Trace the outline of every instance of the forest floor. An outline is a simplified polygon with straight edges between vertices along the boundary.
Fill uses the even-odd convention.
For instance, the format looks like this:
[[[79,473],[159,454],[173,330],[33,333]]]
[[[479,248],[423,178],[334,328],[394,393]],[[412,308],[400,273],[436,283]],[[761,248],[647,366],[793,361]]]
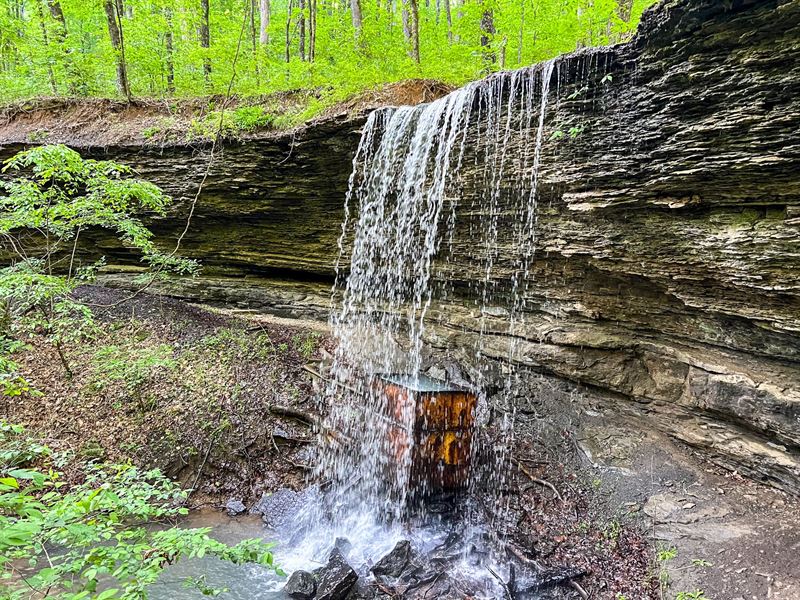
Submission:
[[[123,461],[160,469],[197,491],[191,496],[191,508],[210,507],[221,510],[228,498],[242,499],[249,507],[265,493],[286,487],[298,489],[305,487],[315,437],[305,419],[293,415],[293,411],[314,416],[317,409],[311,377],[304,367],[330,350],[330,340],[317,322],[287,323],[278,319],[211,310],[161,296],[144,294],[119,305],[126,292],[90,286],[79,289],[81,299],[94,308],[99,331],[94,339],[67,353],[75,375],[68,380],[52,347],[35,340],[17,357],[25,374],[42,395],[7,399],[1,413],[4,419],[24,425],[64,458],[65,481],[81,481],[86,460]],[[503,492],[511,508],[501,526],[510,536],[509,548],[518,560],[535,561],[547,568],[572,568],[586,573],[578,580],[598,598],[614,598],[621,592],[627,599],[656,597],[657,575],[646,533],[635,519],[621,519],[612,512],[594,485],[568,462],[542,459],[541,442],[534,431],[521,427],[515,450],[516,467]],[[553,597],[578,593],[562,586]],[[557,456],[558,448],[550,448],[549,456]],[[499,435],[491,426],[486,435]]]
[[[6,143],[28,144],[65,143],[76,146],[148,145],[161,146],[208,143],[219,132],[226,139],[243,140],[259,136],[282,135],[296,127],[301,127],[318,119],[369,111],[379,107],[395,105],[413,105],[434,100],[452,91],[453,87],[433,80],[411,79],[363,92],[334,103],[323,100],[312,90],[300,90],[244,99],[218,96],[163,100],[155,99],[136,99],[129,102],[98,98],[43,98],[10,104],[0,108],[0,138]]]

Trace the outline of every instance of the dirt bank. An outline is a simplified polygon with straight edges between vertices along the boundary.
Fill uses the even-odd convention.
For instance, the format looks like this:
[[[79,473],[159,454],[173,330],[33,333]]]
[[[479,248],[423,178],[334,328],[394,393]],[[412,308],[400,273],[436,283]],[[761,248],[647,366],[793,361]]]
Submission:
[[[0,108],[0,138],[3,144],[28,144],[63,143],[78,147],[198,145],[207,144],[219,128],[220,112],[224,106],[226,116],[223,136],[239,140],[285,134],[287,130],[311,125],[318,120],[368,111],[380,106],[397,105],[413,105],[431,101],[451,91],[452,87],[433,80],[415,79],[386,85],[360,93],[340,102],[330,103],[313,90],[277,93],[262,97],[225,99],[221,96],[202,97],[186,99],[135,99],[129,102],[97,98],[45,98],[16,103]]]

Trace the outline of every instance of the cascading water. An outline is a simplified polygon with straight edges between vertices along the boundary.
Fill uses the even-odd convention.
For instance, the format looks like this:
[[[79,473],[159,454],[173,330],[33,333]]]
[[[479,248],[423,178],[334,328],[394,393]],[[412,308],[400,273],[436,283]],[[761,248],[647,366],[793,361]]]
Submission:
[[[535,242],[536,208],[548,96],[555,65],[552,61],[534,68],[499,74],[471,84],[427,105],[376,110],[368,118],[353,164],[342,229],[331,323],[337,344],[323,400],[329,413],[322,429],[315,478],[326,485],[325,501],[308,511],[299,527],[304,533],[293,544],[304,549],[301,561],[283,561],[289,569],[310,557],[323,561],[337,536],[347,536],[353,544],[353,564],[370,564],[402,538],[411,539],[418,545],[430,547],[448,533],[445,526],[413,530],[403,518],[412,487],[409,479],[411,448],[390,448],[390,427],[411,427],[411,409],[387,419],[385,396],[373,385],[378,376],[402,372],[408,381],[419,383],[424,374],[426,319],[432,306],[452,293],[445,284],[447,270],[455,267],[454,255],[468,248],[483,276],[470,291],[478,306],[481,331],[489,327],[484,320],[490,306],[504,305],[512,332],[524,322],[524,293]],[[495,448],[495,464],[482,466],[476,456],[470,489],[492,477],[492,487],[499,489],[503,482],[506,445]],[[465,203],[459,184],[463,171],[476,171],[483,187]],[[496,265],[502,244],[513,244],[517,257],[513,264]],[[502,425],[509,441],[513,436],[512,413]],[[493,582],[484,565],[476,571],[473,563],[471,573]],[[479,364],[483,349],[480,341],[473,351]]]

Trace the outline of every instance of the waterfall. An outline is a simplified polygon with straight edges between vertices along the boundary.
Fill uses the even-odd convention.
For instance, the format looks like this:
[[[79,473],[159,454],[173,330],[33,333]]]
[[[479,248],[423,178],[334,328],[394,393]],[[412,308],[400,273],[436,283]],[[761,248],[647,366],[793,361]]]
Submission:
[[[460,209],[481,213],[481,224],[467,242],[481,248],[483,280],[476,294],[482,308],[499,301],[495,296],[495,261],[499,251],[500,216],[513,218],[513,240],[519,256],[509,281],[512,297],[507,303],[512,328],[523,321],[524,297],[535,240],[536,207],[547,102],[555,62],[550,61],[536,67],[496,75],[468,85],[436,101],[419,106],[380,109],[369,115],[355,156],[346,202],[331,322],[337,344],[327,393],[330,409],[317,475],[331,483],[341,509],[372,512],[376,518],[399,517],[408,493],[408,447],[400,458],[388,446],[384,399],[370,386],[375,375],[401,372],[418,379],[423,372],[426,314],[434,301],[434,290],[447,295],[436,272],[447,269],[454,251]],[[459,180],[463,169],[478,169],[483,186],[469,206],[459,207]],[[513,160],[516,179],[509,183],[507,173]],[[409,425],[412,414],[402,414],[400,426]],[[342,267],[349,252],[349,266]]]

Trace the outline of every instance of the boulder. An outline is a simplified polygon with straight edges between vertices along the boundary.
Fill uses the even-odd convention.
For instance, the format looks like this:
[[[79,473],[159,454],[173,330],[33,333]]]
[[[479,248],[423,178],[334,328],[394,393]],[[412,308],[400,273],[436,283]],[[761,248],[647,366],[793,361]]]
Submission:
[[[402,540],[396,544],[393,550],[383,557],[371,568],[371,572],[377,576],[399,577],[408,566],[413,557],[413,551],[411,544],[408,540]]]
[[[358,580],[358,576],[354,569],[349,565],[342,554],[338,549],[333,549],[326,565],[314,571],[317,581],[316,600],[344,600]]]
[[[292,573],[282,591],[291,598],[301,600],[309,600],[313,598],[315,594],[317,586],[316,580],[313,574],[302,570],[297,570]]]

